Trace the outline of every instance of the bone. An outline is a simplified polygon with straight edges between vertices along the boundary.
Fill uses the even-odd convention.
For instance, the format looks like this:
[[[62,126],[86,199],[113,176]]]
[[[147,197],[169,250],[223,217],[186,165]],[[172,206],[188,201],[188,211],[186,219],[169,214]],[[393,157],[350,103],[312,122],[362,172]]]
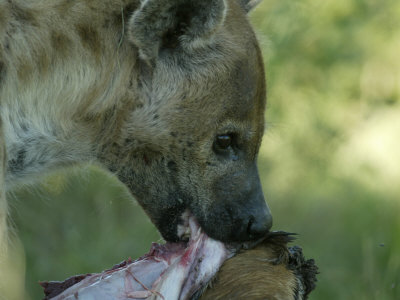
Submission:
[[[142,257],[134,261],[126,261],[109,270],[100,273],[76,276],[62,282],[52,282],[42,283],[46,295],[45,300],[59,300],[76,299],[80,300],[99,299],[109,300],[116,299],[153,299],[181,300],[188,299],[194,300],[229,299],[263,299],[276,300],[281,299],[306,300],[310,292],[315,288],[317,269],[313,260],[306,260],[300,247],[296,246],[287,248],[287,243],[293,240],[293,235],[283,232],[273,232],[256,243],[237,245],[226,245],[210,238],[201,230],[194,218],[190,217],[189,222],[191,237],[187,244],[181,243],[153,244],[149,252]]]

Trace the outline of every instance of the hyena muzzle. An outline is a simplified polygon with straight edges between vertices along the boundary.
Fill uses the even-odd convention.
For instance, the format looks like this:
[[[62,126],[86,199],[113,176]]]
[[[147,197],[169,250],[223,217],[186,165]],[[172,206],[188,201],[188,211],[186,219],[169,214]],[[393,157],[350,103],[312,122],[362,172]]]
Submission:
[[[265,234],[271,228],[272,218],[263,196],[256,163],[264,128],[265,86],[263,62],[257,41],[247,19],[247,13],[256,1],[242,0],[77,0],[44,0],[40,1],[0,0],[0,186],[1,190],[0,221],[4,235],[5,205],[4,189],[46,171],[83,162],[94,162],[114,173],[127,186],[167,241],[175,241],[183,238],[178,229],[184,212],[188,210],[195,215],[205,232],[212,237],[227,242],[253,240]]]

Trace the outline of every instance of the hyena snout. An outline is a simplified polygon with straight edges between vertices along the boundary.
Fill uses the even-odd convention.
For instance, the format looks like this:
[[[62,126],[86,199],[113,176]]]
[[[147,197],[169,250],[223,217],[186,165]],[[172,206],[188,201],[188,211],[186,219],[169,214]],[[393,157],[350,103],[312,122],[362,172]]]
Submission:
[[[237,216],[232,218],[232,227],[233,231],[231,235],[231,240],[245,241],[254,240],[266,235],[272,227],[272,216],[262,193],[257,194],[255,199],[251,199],[248,203],[241,207],[239,206],[236,208],[237,212],[233,211],[231,212],[233,216]]]
[[[265,235],[271,229],[272,225],[272,216],[267,206],[263,205],[266,207],[261,207],[261,209],[252,213],[245,217],[242,226],[242,231],[247,239],[252,240],[260,237]],[[244,232],[244,228],[246,228],[246,232]],[[263,202],[265,205],[264,197]]]
[[[255,240],[267,234],[272,226],[272,216],[269,208],[265,200],[256,168],[239,175],[225,176],[216,182],[214,193],[215,199],[202,219],[202,225],[207,233],[214,238],[227,242],[238,242]]]
[[[266,235],[272,227],[272,216],[262,194],[252,199],[246,197],[247,202],[235,199],[214,205],[210,210],[207,217],[205,217],[206,221],[202,226],[208,235],[224,242],[240,242],[256,240],[261,237]]]

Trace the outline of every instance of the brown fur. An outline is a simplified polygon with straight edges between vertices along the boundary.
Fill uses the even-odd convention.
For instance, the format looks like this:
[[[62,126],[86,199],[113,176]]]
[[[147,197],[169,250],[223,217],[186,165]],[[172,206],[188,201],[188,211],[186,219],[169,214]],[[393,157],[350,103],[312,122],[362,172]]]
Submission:
[[[0,0],[0,119],[3,125],[0,135],[0,155],[8,158],[0,167],[4,178],[0,178],[0,244],[5,245],[6,202],[4,189],[22,182],[30,181],[41,173],[83,162],[95,163],[114,173],[127,186],[160,231],[166,240],[176,240],[180,238],[177,228],[182,224],[181,215],[187,208],[197,217],[201,226],[210,236],[224,241],[249,240],[264,234],[271,227],[271,217],[262,193],[256,162],[264,127],[265,81],[260,48],[245,14],[253,5],[253,1],[240,0],[108,0],[104,1],[96,0]],[[224,150],[216,149],[216,142],[219,135],[230,135],[232,144]]]
[[[293,272],[283,264],[274,265],[272,262],[276,259],[275,254],[270,248],[264,247],[260,247],[256,249],[249,250],[227,261],[223,266],[218,274],[218,278],[211,288],[201,298],[201,300],[236,299],[275,300],[285,300],[294,299],[294,291],[297,285],[296,278]]]
[[[225,262],[218,273],[216,278],[205,291],[200,298],[200,300],[217,300],[228,299],[237,300],[241,299],[264,300],[303,300],[307,299],[310,292],[315,288],[316,278],[318,271],[313,259],[305,260],[301,248],[297,246],[288,248],[285,244],[293,239],[284,232],[274,232],[265,240],[254,248],[246,251],[242,251],[232,258]]]

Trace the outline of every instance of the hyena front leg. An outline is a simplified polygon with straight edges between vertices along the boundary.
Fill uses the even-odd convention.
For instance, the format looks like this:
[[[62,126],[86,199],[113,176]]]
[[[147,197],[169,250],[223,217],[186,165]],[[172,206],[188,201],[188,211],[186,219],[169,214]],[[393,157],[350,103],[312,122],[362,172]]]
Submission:
[[[7,206],[5,194],[5,183],[6,161],[6,156],[5,141],[2,128],[2,121],[0,117],[0,267],[2,262],[5,258],[7,249],[7,245],[8,241],[7,236],[7,230],[6,226],[7,222]]]

